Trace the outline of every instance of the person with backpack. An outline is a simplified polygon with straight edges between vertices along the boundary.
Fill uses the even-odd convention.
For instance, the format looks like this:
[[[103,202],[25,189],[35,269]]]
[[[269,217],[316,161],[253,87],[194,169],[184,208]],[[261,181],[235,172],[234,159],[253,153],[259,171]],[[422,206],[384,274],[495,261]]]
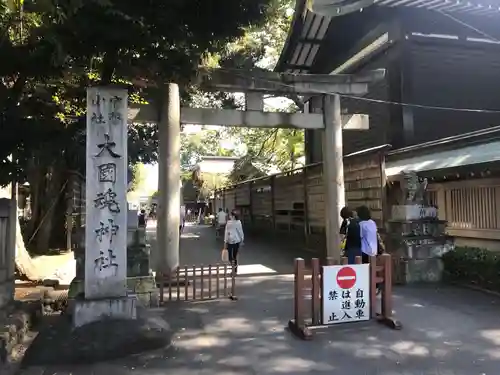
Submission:
[[[362,257],[360,232],[359,223],[358,219],[354,218],[353,212],[346,206],[341,209],[340,214],[341,218],[343,219],[340,230],[340,233],[343,237],[341,245],[342,249],[343,247],[344,254],[348,259],[348,264],[355,264],[356,258],[358,256]]]

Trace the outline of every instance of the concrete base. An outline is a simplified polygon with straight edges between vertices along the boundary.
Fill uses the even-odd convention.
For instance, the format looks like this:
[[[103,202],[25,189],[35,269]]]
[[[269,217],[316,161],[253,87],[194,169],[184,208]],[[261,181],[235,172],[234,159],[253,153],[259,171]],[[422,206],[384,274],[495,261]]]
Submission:
[[[144,276],[140,277],[127,277],[127,287],[130,293],[135,294],[139,303],[144,307],[159,307],[159,300],[160,292],[158,287],[157,289],[156,283],[153,276]]]
[[[428,259],[408,259],[406,263],[406,268],[405,273],[406,279],[406,283],[438,282],[441,281],[443,273],[443,266],[441,258],[430,258]]]
[[[128,319],[135,320],[137,317],[137,300],[136,296],[128,296],[126,297],[112,298],[108,299],[92,300],[80,299],[74,301],[72,317],[73,319],[73,327],[79,327],[94,322],[105,319]]]

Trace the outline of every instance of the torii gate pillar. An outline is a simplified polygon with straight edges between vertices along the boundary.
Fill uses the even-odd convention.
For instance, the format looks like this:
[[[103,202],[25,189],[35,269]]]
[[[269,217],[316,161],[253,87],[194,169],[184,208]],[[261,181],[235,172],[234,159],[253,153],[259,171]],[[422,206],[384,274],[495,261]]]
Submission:
[[[179,266],[180,215],[181,193],[179,188],[180,178],[180,153],[181,123],[179,85],[172,83],[165,85],[165,94],[160,117],[158,138],[159,142],[159,185],[158,194],[159,200],[158,205],[157,238],[157,247],[155,251],[157,259],[155,271],[167,275]]]
[[[323,117],[325,126],[323,136],[323,178],[325,190],[324,193],[326,198],[325,221],[326,242],[327,256],[339,260],[340,253],[339,248],[341,240],[340,233],[340,211],[345,204],[344,172],[343,163],[343,152],[342,121],[340,99],[338,94],[323,96]]]
[[[259,71],[243,74],[221,70],[213,70],[208,76],[200,75],[200,81],[209,91],[244,92],[247,96],[248,107],[246,111],[199,108],[185,108],[181,111],[178,85],[170,83],[166,87],[166,94],[159,119],[159,200],[157,232],[157,272],[167,274],[179,267],[179,236],[180,192],[179,188],[180,174],[180,135],[181,123],[190,124],[254,127],[287,127],[309,129],[323,129],[323,168],[326,202],[325,219],[327,256],[340,260],[340,210],[345,204],[342,139],[342,130],[362,130],[368,127],[368,115],[341,115],[339,94],[362,95],[368,93],[368,84],[383,78],[385,74],[384,69],[357,75],[320,75],[280,74],[272,72]],[[262,111],[262,106],[257,97],[267,93],[278,94],[315,95],[319,92],[336,94],[323,95],[323,113],[275,113]],[[148,118],[148,122],[155,122],[155,114]],[[138,111],[132,116],[140,116]]]

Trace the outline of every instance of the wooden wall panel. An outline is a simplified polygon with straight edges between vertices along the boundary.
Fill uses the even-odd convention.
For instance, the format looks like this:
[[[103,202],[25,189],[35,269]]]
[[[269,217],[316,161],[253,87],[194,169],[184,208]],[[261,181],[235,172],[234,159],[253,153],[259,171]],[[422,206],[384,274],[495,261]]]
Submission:
[[[236,206],[246,206],[250,205],[250,189],[247,184],[243,184],[245,185],[240,185],[236,186],[234,190],[235,192],[236,202]]]
[[[364,205],[371,209],[373,219],[381,229],[383,226],[383,203],[385,198],[383,194],[385,182],[383,173],[381,167],[381,159],[380,154],[378,154],[366,155],[361,157],[346,160],[344,164],[344,175],[346,194],[346,200],[347,204],[351,209],[355,209],[360,206]]]
[[[269,178],[264,180],[258,180],[254,182],[252,196],[252,211],[254,216],[272,216],[272,201],[271,182]]]
[[[323,177],[321,169],[316,168],[308,171],[307,180],[308,213],[309,223],[310,227],[315,228],[325,228],[325,210],[326,206],[325,195],[325,188],[323,182]]]
[[[307,166],[307,172],[304,177],[304,170],[293,171],[252,181],[252,196],[250,201],[249,181],[224,190],[226,208],[232,209],[236,197],[236,205],[242,207],[251,204],[247,211],[253,216],[251,222],[259,227],[263,223],[272,228],[275,224],[276,230],[286,230],[306,235],[324,233],[326,204],[325,189],[321,164]],[[358,155],[344,159],[344,173],[346,193],[346,199],[348,206],[354,209],[362,205],[368,206],[372,211],[372,217],[381,228],[383,221],[383,214],[385,178],[383,171],[383,159],[379,151],[366,154]]]

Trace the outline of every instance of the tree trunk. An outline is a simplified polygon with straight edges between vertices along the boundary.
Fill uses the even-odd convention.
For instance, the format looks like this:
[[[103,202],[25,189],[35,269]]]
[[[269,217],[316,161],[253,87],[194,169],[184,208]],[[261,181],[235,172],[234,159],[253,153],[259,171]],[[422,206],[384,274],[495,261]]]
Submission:
[[[46,254],[50,247],[51,236],[54,229],[53,224],[59,200],[64,191],[65,184],[64,181],[65,172],[61,165],[53,165],[44,170],[45,173],[33,173],[29,182],[32,187],[32,217],[28,232],[28,241],[27,245],[35,254]],[[62,232],[65,228],[56,228]]]
[[[16,237],[15,260],[16,268],[20,275],[31,281],[40,281],[44,279],[43,270],[38,269],[35,263],[26,248],[21,231],[21,227],[18,219],[16,225]]]

